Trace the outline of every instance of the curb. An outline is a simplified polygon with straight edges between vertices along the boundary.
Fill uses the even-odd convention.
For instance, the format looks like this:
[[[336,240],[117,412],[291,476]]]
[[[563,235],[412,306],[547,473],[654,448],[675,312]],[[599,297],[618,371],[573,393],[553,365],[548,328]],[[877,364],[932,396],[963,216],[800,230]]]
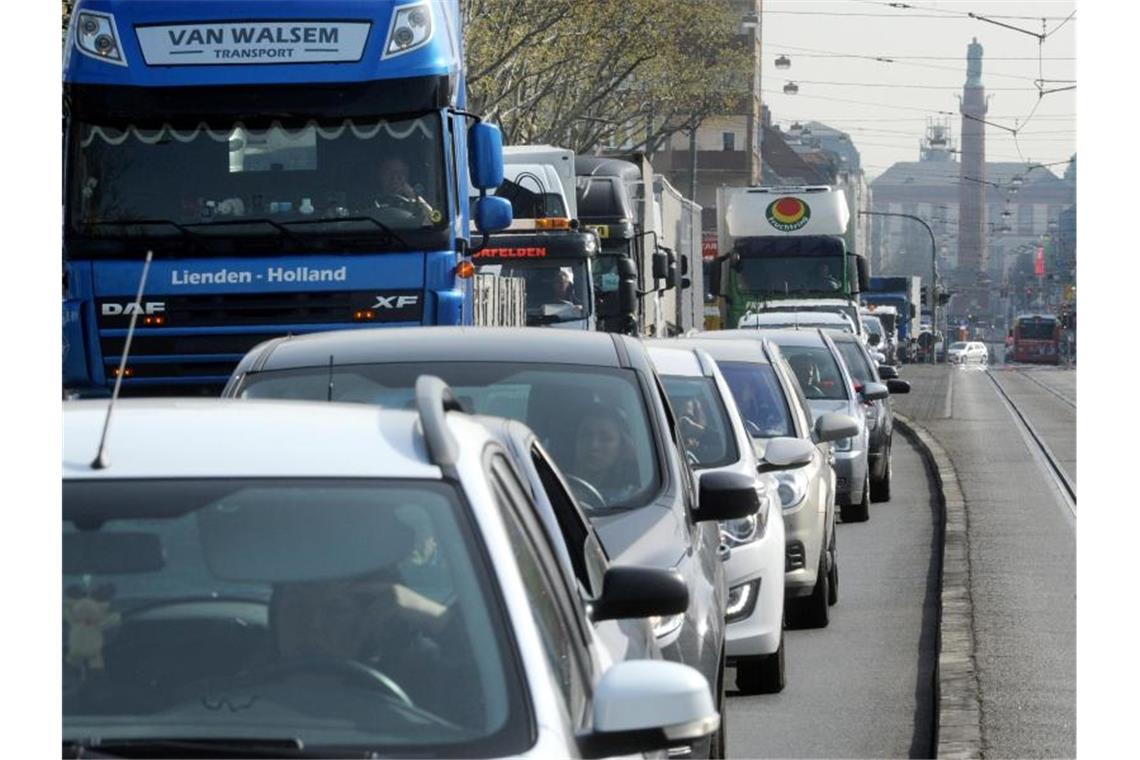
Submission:
[[[965,502],[953,463],[943,448],[928,431],[905,416],[895,413],[894,420],[899,429],[919,450],[938,486],[943,530],[935,699],[936,703],[934,758],[981,758],[982,752],[980,689],[975,662],[972,598],[970,592],[970,569],[968,551],[968,519]]]

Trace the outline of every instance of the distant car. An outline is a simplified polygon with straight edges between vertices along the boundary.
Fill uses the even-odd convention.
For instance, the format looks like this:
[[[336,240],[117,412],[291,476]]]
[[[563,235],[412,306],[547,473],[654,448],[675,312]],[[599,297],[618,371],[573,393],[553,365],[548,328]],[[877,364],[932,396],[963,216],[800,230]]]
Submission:
[[[753,480],[762,504],[755,516],[721,523],[721,540],[729,591],[726,609],[727,664],[736,668],[736,685],[743,693],[772,693],[781,691],[786,684],[783,628],[785,531],[777,491],[778,485],[770,475],[760,473],[760,463],[729,388],[712,357],[701,348],[680,347],[673,340],[645,340],[674,410],[688,449],[697,459],[694,467],[699,474],[721,471],[737,472]],[[809,441],[786,439],[777,446],[798,447],[799,458],[793,466],[801,466],[811,459],[813,446]]]
[[[947,354],[947,361],[952,364],[986,364],[989,360],[989,351],[984,343],[973,341],[967,342],[955,342],[950,345]]]
[[[777,462],[782,461],[780,439],[793,438],[812,444],[811,458],[803,467],[774,472],[785,523],[785,612],[788,625],[800,627],[826,627],[829,622],[829,606],[837,603],[839,579],[835,526],[835,499],[836,479],[832,462],[832,441],[855,434],[859,429],[854,419],[836,414],[823,414],[814,420],[806,399],[778,347],[766,338],[766,331],[708,331],[674,341],[677,345],[703,348],[714,358],[728,385],[763,466],[769,465],[769,452]],[[749,339],[724,340],[723,335],[733,332]]]
[[[223,395],[234,398],[290,398],[349,401],[399,409],[413,402],[416,377],[427,372],[448,382],[466,408],[476,413],[519,420],[532,429],[567,481],[613,562],[678,570],[690,590],[690,605],[682,614],[655,617],[654,633],[664,658],[695,666],[708,679],[715,702],[722,705],[726,593],[724,569],[718,554],[720,521],[742,518],[756,512],[760,503],[751,482],[723,473],[697,480],[687,461],[683,438],[643,344],[634,338],[617,334],[524,328],[417,327],[379,330],[341,330],[274,339],[255,347],[240,361]],[[692,747],[697,758],[724,753],[723,730]]]
[[[680,578],[609,567],[598,598],[583,604],[531,502],[511,456],[484,427],[462,413],[441,381],[421,376],[411,411],[340,404],[187,400],[119,400],[101,469],[92,466],[106,416],[107,402],[73,401],[64,407],[63,500],[63,750],[65,756],[528,756],[598,756],[665,749],[707,737],[719,723],[706,679],[691,667],[664,661],[612,662],[595,634],[596,621],[645,614],[646,604],[682,609],[688,601]]]
[[[864,402],[866,424],[868,429],[868,455],[870,474],[870,499],[874,502],[890,501],[891,495],[891,456],[893,437],[893,413],[889,397]],[[877,367],[866,347],[856,337],[837,331],[829,331],[829,335],[843,358],[846,367],[854,382],[857,393],[872,383],[883,383],[891,394],[910,392],[910,383],[899,379],[897,371],[892,367],[884,365]]]

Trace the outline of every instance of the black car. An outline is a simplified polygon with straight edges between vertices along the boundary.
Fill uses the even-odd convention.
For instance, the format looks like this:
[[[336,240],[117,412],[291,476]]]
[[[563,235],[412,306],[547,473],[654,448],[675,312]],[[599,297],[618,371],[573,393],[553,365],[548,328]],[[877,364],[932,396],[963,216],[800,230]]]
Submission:
[[[673,412],[644,347],[636,339],[617,334],[568,332],[531,328],[427,327],[402,329],[337,331],[271,340],[252,349],[240,362],[222,395],[233,398],[320,399],[376,404],[399,408],[413,404],[415,379],[427,373],[445,379],[468,411],[521,420],[535,432],[560,469],[600,537],[613,562],[677,569],[689,587],[690,605],[685,614],[654,619],[654,632],[664,657],[694,666],[708,678],[718,708],[723,708],[726,591],[719,547],[718,521],[754,514],[760,504],[751,481],[742,482],[731,473],[710,473],[697,480],[689,466]],[[719,733],[693,747],[695,756],[724,755],[724,722]]]

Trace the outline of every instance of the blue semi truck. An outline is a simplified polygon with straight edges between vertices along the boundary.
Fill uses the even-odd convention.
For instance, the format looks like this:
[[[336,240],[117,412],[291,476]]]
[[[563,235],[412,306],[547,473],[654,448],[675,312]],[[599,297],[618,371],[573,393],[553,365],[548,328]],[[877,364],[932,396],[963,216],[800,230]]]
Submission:
[[[483,194],[503,181],[499,130],[465,111],[465,76],[458,0],[324,0],[320,2],[229,0],[78,0],[64,46],[63,385],[73,395],[105,393],[115,380],[132,311],[138,311],[137,328],[122,380],[125,394],[216,392],[246,349],[269,337],[339,328],[472,323],[471,251],[484,233],[507,227],[511,222],[509,202]],[[140,305],[133,304],[148,249],[155,255]]]
[[[922,307],[921,294],[921,278],[916,276],[870,276],[869,281],[870,288],[859,296],[862,303],[869,306],[894,306],[897,311],[897,321],[895,326],[897,330],[899,359],[906,361],[913,361],[919,329],[920,312]]]

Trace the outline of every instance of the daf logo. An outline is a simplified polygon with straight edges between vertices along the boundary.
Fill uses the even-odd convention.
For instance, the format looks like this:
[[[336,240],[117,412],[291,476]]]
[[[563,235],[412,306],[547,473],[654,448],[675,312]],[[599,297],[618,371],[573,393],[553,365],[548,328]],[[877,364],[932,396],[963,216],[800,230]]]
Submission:
[[[102,304],[101,311],[103,316],[129,316],[135,314],[146,316],[165,312],[165,302],[146,302],[138,304],[132,302],[127,304],[111,303],[106,303]]]
[[[418,302],[418,296],[414,295],[405,295],[401,296],[376,296],[377,300],[372,309],[398,309],[410,306],[415,306]]]

